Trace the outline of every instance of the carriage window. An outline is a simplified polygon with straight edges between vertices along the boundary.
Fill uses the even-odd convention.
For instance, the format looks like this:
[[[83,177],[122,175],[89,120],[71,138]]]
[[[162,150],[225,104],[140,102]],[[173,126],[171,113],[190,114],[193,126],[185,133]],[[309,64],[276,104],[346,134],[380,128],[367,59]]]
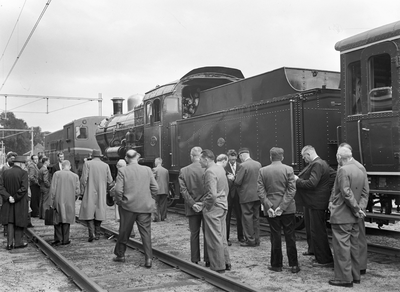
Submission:
[[[349,66],[349,71],[351,80],[349,81],[351,82],[349,87],[350,93],[349,95],[351,100],[350,103],[350,115],[362,114],[361,99],[361,63],[362,62],[358,61],[357,62],[351,63]]]
[[[161,119],[161,110],[160,101],[159,99],[155,99],[153,103],[153,110],[154,122],[159,122]]]
[[[369,108],[369,112],[389,111],[392,110],[392,91],[391,68],[391,59],[389,54],[383,54],[370,58],[369,63],[370,68],[369,72],[370,84],[370,90],[368,96]]]
[[[146,105],[146,124],[149,124],[151,121],[152,110],[152,106],[151,102],[148,102]]]

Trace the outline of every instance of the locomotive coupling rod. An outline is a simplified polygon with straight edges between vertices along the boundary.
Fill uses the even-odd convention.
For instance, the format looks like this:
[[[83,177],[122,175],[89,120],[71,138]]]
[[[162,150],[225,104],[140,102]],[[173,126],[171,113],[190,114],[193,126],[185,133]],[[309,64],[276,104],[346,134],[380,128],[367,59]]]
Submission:
[[[242,283],[234,280],[209,269],[179,258],[168,253],[163,252],[157,249],[153,248],[153,255],[159,260],[164,263],[174,267],[178,267],[182,271],[198,278],[202,279],[207,282],[217,287],[226,291],[249,292],[257,292],[261,290],[245,285]],[[133,240],[129,239],[127,245],[128,246],[139,250],[144,252],[143,245],[138,241]],[[102,226],[101,225],[101,229],[108,234],[118,236],[118,233],[115,232]]]
[[[78,268],[71,262],[64,257],[57,251],[51,247],[48,243],[39,236],[31,229],[27,227],[26,232],[31,241],[35,243],[62,271],[72,279],[74,283],[84,291],[105,292],[108,290],[103,289],[86,275],[83,271]]]

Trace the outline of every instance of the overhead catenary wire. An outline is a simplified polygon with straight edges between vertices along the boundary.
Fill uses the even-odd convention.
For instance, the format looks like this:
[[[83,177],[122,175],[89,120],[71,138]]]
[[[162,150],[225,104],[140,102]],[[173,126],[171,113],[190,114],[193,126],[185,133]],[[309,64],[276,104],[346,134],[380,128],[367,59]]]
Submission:
[[[51,0],[48,0],[33,28],[23,46],[21,50],[17,56],[10,70],[0,88],[0,92],[2,90],[9,77],[11,74],[19,59],[26,47],[36,29],[42,18],[48,7],[51,2]]]
[[[2,60],[3,56],[4,56],[8,46],[12,37],[16,27],[19,21],[21,15],[23,11],[24,7],[26,3],[26,0],[25,0],[20,12],[17,19],[12,31],[6,45],[2,54],[0,58],[0,62]]]

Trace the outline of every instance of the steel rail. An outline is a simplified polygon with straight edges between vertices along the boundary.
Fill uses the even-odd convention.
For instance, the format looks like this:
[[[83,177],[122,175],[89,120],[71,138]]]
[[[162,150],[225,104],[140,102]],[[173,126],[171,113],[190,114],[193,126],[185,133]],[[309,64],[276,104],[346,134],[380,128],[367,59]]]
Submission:
[[[172,255],[153,248],[153,255],[159,260],[164,263],[177,268],[182,271],[186,273],[201,279],[217,287],[226,291],[248,292],[261,291],[261,290],[243,284],[228,277],[229,276],[222,275],[216,272],[195,264]],[[135,240],[129,239],[127,245],[128,247],[137,249],[144,252],[143,245],[139,242]],[[101,229],[109,235],[118,236],[118,233],[102,226]]]
[[[82,270],[78,268],[71,262],[64,257],[31,229],[26,229],[26,233],[33,243],[42,251],[48,256],[50,260],[60,268],[80,289],[84,291],[104,292],[108,291],[101,287],[88,277]]]

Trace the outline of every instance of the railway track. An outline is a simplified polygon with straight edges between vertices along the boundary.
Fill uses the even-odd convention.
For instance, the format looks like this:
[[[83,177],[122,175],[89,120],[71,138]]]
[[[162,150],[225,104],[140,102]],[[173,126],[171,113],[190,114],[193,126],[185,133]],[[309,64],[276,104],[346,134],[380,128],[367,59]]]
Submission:
[[[368,251],[385,255],[397,257],[400,257],[400,249],[398,248],[386,246],[370,243],[368,243]],[[366,228],[366,234],[372,234],[380,236],[387,236],[396,238],[400,239],[400,232],[389,230],[385,230],[373,228]],[[265,234],[269,234],[270,232],[269,224],[261,222],[260,225],[260,229],[261,235]],[[177,207],[172,207],[168,208],[169,211],[184,215],[185,214],[183,208],[178,205]],[[306,239],[306,235],[305,230],[297,230],[296,233],[297,236],[303,239]],[[236,220],[233,216],[230,221],[235,224]],[[331,241],[330,229],[328,232],[329,236],[329,240]]]
[[[145,291],[149,290],[166,291],[204,291],[260,291],[226,275],[222,275],[202,266],[181,259],[171,254],[153,248],[153,266],[150,270],[142,267],[140,263],[144,262],[143,247],[139,241],[133,239],[129,241],[126,256],[126,263],[117,263],[112,261],[117,232],[102,226],[104,237],[91,243],[87,242],[87,227],[81,224],[71,225],[71,234],[74,234],[74,239],[70,245],[53,247],[49,244],[53,239],[53,227],[44,225],[42,220],[33,221],[35,228],[28,229],[27,234],[28,238],[44,253],[83,291]]]

